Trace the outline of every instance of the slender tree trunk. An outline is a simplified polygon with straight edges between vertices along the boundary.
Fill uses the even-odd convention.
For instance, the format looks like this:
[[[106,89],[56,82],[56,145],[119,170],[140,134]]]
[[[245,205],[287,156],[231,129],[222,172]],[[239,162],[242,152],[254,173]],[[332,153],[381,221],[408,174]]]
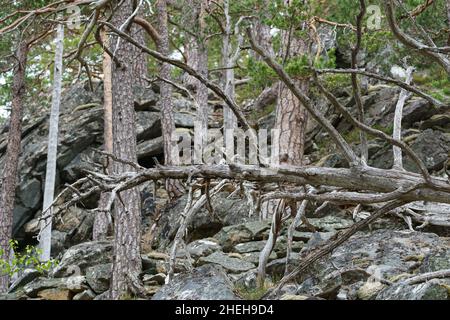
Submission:
[[[137,187],[119,193],[114,203],[114,223],[113,268],[111,284],[111,299],[118,299],[131,290],[129,281],[141,272],[140,242],[141,234],[140,195]],[[125,41],[121,41],[119,47],[115,48],[118,36],[114,36],[113,47],[120,62],[120,68],[115,63],[112,68],[113,128],[113,153],[117,158],[137,163],[136,148],[135,119],[133,92],[132,87],[134,83],[133,67],[135,62],[133,58],[133,45]],[[117,27],[122,25],[132,13],[133,8],[130,2],[126,1],[117,8],[111,23]],[[118,174],[135,171],[133,167],[125,163],[114,161],[113,166],[113,173]],[[128,25],[123,32],[130,33]],[[113,1],[116,5],[120,1]]]
[[[222,51],[223,67],[225,68],[223,74],[224,87],[224,91],[230,98],[234,99],[235,93],[235,78],[233,66],[232,55],[232,47],[231,43],[232,29],[232,24],[231,17],[229,13],[229,4],[230,0],[224,0],[224,4],[225,24],[225,33],[223,38]],[[224,106],[223,113],[224,125],[224,129],[234,129],[237,125],[237,120],[234,114],[228,106]]]
[[[112,101],[111,64],[111,58],[105,50],[103,53],[103,64],[102,62],[103,70],[104,110],[104,150],[108,153],[113,153],[113,140],[112,117]],[[105,239],[108,233],[110,222],[110,212],[99,211],[95,216],[93,228],[93,240],[98,240]],[[104,209],[108,202],[110,194],[102,191],[99,202],[99,208]],[[105,29],[101,29],[101,38],[104,46],[109,47],[109,38]],[[112,162],[107,158],[104,167],[107,174],[112,173]]]
[[[403,89],[402,89],[400,93],[398,101],[396,105],[394,117],[393,138],[401,142],[401,124],[403,112],[403,108],[405,103],[409,96],[409,92]],[[403,170],[402,149],[396,146],[393,146],[393,169],[399,170]],[[406,78],[405,82],[408,84],[411,82],[412,78],[413,67],[409,67],[406,71]]]
[[[208,60],[207,41],[205,31],[205,18],[206,14],[205,9],[207,4],[207,0],[187,0],[186,4],[188,8],[185,17],[185,21],[190,28],[196,35],[195,37],[191,35],[187,35],[188,40],[186,45],[188,61],[188,64],[196,70],[200,74],[206,78],[208,77]],[[203,163],[203,150],[208,140],[207,134],[208,124],[208,90],[206,86],[198,80],[192,77],[187,77],[187,84],[195,89],[195,97],[197,108],[197,114],[195,123],[194,150],[194,163]]]
[[[160,98],[161,120],[164,149],[164,161],[165,165],[178,165],[178,164],[173,156],[172,137],[175,132],[175,125],[173,117],[173,108],[172,87],[168,82],[160,81]],[[160,39],[158,45],[159,52],[166,56],[170,55],[169,45],[168,22],[167,5],[166,0],[158,0],[156,4]],[[166,189],[168,192],[170,200],[171,199],[179,197],[183,192],[182,186],[178,180],[168,179],[166,181]],[[159,71],[161,78],[171,80],[171,65],[167,63],[161,63]]]
[[[43,207],[43,215],[45,219],[41,220],[40,225],[39,242],[39,246],[42,251],[41,256],[41,261],[47,261],[50,259],[51,251],[52,214],[53,210],[51,206],[54,200],[55,183],[56,175],[56,168],[58,137],[58,133],[59,113],[61,97],[62,77],[62,69],[64,31],[64,24],[58,24],[57,29],[56,45],[54,67],[54,77],[53,84],[52,103],[50,115],[47,156],[46,173],[45,181]]]
[[[14,76],[12,90],[12,106],[8,136],[8,140],[2,175],[2,180],[0,198],[0,247],[4,254],[1,259],[9,261],[11,247],[8,245],[12,235],[13,212],[18,170],[18,163],[21,146],[21,132],[23,105],[23,100],[25,92],[25,71],[27,59],[28,45],[24,40],[19,44],[16,55],[17,64],[14,70]],[[0,275],[0,293],[5,293],[9,286],[9,275]]]

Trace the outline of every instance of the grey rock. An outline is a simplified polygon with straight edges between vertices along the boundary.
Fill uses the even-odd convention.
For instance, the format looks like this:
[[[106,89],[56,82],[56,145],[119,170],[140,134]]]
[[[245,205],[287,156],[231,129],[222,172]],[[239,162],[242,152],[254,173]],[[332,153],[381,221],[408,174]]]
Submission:
[[[313,293],[318,296],[328,298],[337,298],[338,293],[349,299],[374,299],[379,290],[383,290],[382,286],[374,287],[368,285],[370,275],[374,273],[377,277],[392,281],[396,281],[400,275],[409,274],[417,270],[424,272],[447,267],[448,257],[448,243],[443,239],[432,233],[388,230],[376,230],[368,233],[359,232],[354,235],[346,242],[334,250],[329,259],[317,262],[310,267],[310,275],[303,274],[296,279],[300,286],[301,293]],[[435,261],[430,257],[436,257]]]
[[[243,243],[240,243],[235,246],[233,251],[240,253],[259,252],[263,249],[266,243],[267,242],[263,240],[261,241],[255,241]]]
[[[88,289],[75,295],[72,299],[73,300],[93,300],[96,296],[96,295],[92,290]]]
[[[111,262],[112,256],[112,244],[108,241],[93,241],[79,244],[68,249],[62,257],[58,265],[51,273],[52,276],[57,277],[63,277],[75,271],[84,273],[88,267],[100,264],[105,264]]]
[[[209,264],[194,269],[191,274],[184,274],[176,275],[170,283],[162,287],[152,298],[152,300],[240,300],[240,298],[235,294],[233,285],[232,283],[224,271],[222,267],[215,265]]]
[[[48,289],[54,289],[69,290],[76,293],[81,292],[87,289],[85,278],[82,276],[75,276],[67,278],[37,278],[23,287],[23,289],[26,295],[33,298],[37,296],[39,292]]]
[[[18,194],[16,195],[24,206],[31,209],[36,209],[38,206],[41,199],[41,183],[35,178],[25,181],[20,187]]]
[[[254,264],[240,259],[231,257],[221,252],[215,252],[208,256],[200,258],[199,263],[204,264],[212,263],[217,264],[221,266],[229,272],[234,273],[244,272],[249,270],[255,268]]]
[[[68,235],[64,241],[64,247],[68,248],[74,245],[90,240],[92,234],[92,230],[94,221],[94,215],[86,210],[85,209],[73,206],[63,211],[61,215],[61,219],[56,219],[54,226],[54,229],[65,233]]]
[[[187,249],[192,258],[197,259],[208,255],[216,251],[220,251],[221,247],[218,243],[216,239],[211,238],[207,238],[205,239],[195,240],[187,245]]]
[[[66,241],[67,236],[67,232],[62,232],[58,230],[52,230],[51,239],[51,252],[52,256],[56,256],[60,253],[64,251],[65,247],[64,245]]]
[[[188,242],[213,236],[225,226],[233,225],[257,219],[257,217],[248,217],[249,210],[246,200],[241,198],[228,198],[228,192],[221,192],[212,199],[211,203],[215,214],[211,215],[204,207],[197,212],[195,218],[188,223],[188,232],[186,241]],[[176,202],[165,208],[158,223],[159,227],[155,236],[156,246],[160,249],[164,249],[169,246],[177,231],[179,226],[179,216],[186,204],[187,195],[185,195]]]
[[[450,283],[450,281],[443,281],[431,280],[424,283],[409,285],[400,283],[389,287],[383,290],[376,296],[376,300],[448,300],[450,296],[448,291],[448,287]]]
[[[157,284],[162,285],[165,283],[166,275],[163,273],[157,273],[159,274],[151,275],[144,275],[143,280],[144,284],[155,282]]]
[[[23,270],[22,274],[11,284],[9,288],[8,293],[12,293],[16,291],[22,287],[35,279],[41,275],[41,273],[35,269],[31,269],[27,268],[28,269]]]
[[[111,262],[106,264],[102,264],[93,266],[86,269],[86,280],[89,285],[96,294],[99,294],[109,289],[112,271],[112,266]]]
[[[222,228],[214,237],[218,240],[222,247],[225,252],[232,250],[233,246],[240,243],[247,242],[254,240],[260,240],[263,238],[264,232],[270,228],[270,223],[269,219],[264,221],[256,221],[239,224],[226,227]]]
[[[243,260],[254,264],[254,265],[258,265],[259,261],[260,253],[258,252],[247,252],[249,253],[244,253],[242,254],[242,258]],[[272,251],[269,256],[268,260],[269,262],[278,258],[277,254],[274,251]]]
[[[450,150],[450,137],[448,133],[444,133],[440,131],[431,129],[427,129],[417,135],[416,139],[411,143],[410,147],[424,163],[428,170],[440,170],[448,157],[448,153]],[[369,161],[370,165],[380,168],[391,168],[393,163],[392,152],[392,147],[385,145],[382,149],[373,155]],[[417,166],[408,158],[404,156],[404,168],[409,171],[418,172]]]

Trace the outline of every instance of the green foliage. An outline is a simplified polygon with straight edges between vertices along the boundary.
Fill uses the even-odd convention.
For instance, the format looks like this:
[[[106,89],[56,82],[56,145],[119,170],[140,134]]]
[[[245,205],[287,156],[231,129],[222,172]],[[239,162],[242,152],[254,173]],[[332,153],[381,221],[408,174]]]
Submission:
[[[251,79],[251,85],[252,85],[258,88],[263,88],[271,85],[276,78],[276,74],[265,62],[259,61],[253,58],[249,58],[247,62],[247,66],[246,68]]]
[[[52,259],[43,263],[39,259],[40,253],[41,255],[41,250],[33,246],[27,245],[22,252],[19,252],[18,247],[18,242],[15,240],[10,240],[9,243],[10,247],[14,252],[14,256],[10,261],[0,258],[0,274],[7,274],[11,276],[16,273],[24,270],[24,269],[32,267],[41,273],[45,273],[58,264],[57,260]],[[4,257],[5,255],[4,250],[0,248],[0,257]]]

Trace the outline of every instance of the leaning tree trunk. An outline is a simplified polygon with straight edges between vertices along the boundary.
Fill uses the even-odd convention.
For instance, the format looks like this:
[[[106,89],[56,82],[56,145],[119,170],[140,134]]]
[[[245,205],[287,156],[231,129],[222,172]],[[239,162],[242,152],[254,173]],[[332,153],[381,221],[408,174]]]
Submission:
[[[19,45],[16,55],[17,60],[17,64],[14,70],[14,76],[12,90],[12,106],[6,153],[3,164],[2,180],[0,198],[0,248],[3,252],[1,259],[9,261],[11,247],[8,245],[12,235],[13,212],[18,169],[18,163],[21,145],[21,126],[23,110],[23,99],[25,92],[25,71],[27,59],[28,45],[24,40]],[[7,291],[9,284],[9,275],[0,275],[0,294]]]
[[[52,96],[52,103],[50,115],[47,156],[45,184],[44,190],[43,209],[42,211],[45,218],[41,220],[40,225],[39,242],[39,246],[41,250],[41,261],[47,261],[50,259],[51,251],[51,245],[52,213],[52,204],[54,200],[55,183],[56,175],[57,146],[58,144],[58,133],[59,113],[61,97],[62,77],[62,66],[64,39],[64,24],[58,24],[57,29],[56,48],[55,53],[53,91]]]
[[[173,117],[172,85],[164,81],[160,81],[160,97],[161,121],[164,149],[164,161],[165,165],[178,165],[176,159],[178,158],[173,156],[174,149],[172,145],[172,137],[175,132],[175,125]],[[158,42],[158,49],[160,53],[166,56],[170,55],[169,46],[168,21],[167,6],[166,0],[158,0],[156,6],[158,18],[159,32],[160,39]],[[166,181],[166,188],[170,199],[179,197],[183,192],[182,186],[178,180],[168,179]],[[162,79],[171,80],[171,65],[167,63],[161,63],[159,72]]]
[[[278,83],[278,94],[276,110],[276,118],[275,129],[279,130],[278,140],[277,141],[281,164],[301,166],[304,153],[306,124],[307,122],[307,112],[298,99],[289,88],[282,83]],[[281,225],[283,214],[286,210],[291,210],[291,214],[295,214],[296,208],[296,204],[285,205],[284,201],[276,200],[272,201],[267,201],[263,209],[263,215],[268,216],[271,212],[273,215],[270,237],[260,255],[258,269],[258,282],[259,286],[264,285],[265,271],[269,256],[276,242]],[[304,40],[295,37],[288,31],[281,31],[282,51],[282,57],[290,58],[307,53],[308,46]],[[307,80],[297,80],[297,85],[303,92],[307,92],[309,88]]]
[[[114,224],[113,265],[111,285],[111,299],[119,299],[131,290],[129,281],[137,276],[141,271],[140,242],[141,235],[140,228],[141,217],[140,212],[140,195],[137,187],[118,193],[114,205]],[[113,64],[112,74],[113,122],[113,153],[119,159],[137,163],[136,148],[135,119],[133,92],[134,79],[133,74],[134,63],[133,54],[135,50],[132,44],[125,41],[120,41],[120,45],[116,47],[118,36],[114,36],[113,48],[121,65]],[[121,26],[133,12],[132,4],[126,0],[116,11],[111,22],[117,27]],[[133,166],[120,161],[114,161],[113,172],[117,174],[134,171]],[[124,32],[130,34],[129,26],[125,26]],[[115,5],[120,1],[114,1]]]
[[[103,80],[104,100],[103,104],[104,112],[104,151],[113,154],[112,111],[112,101],[111,64],[111,56],[104,50],[103,57],[103,61],[102,65],[103,69]],[[98,240],[105,239],[108,233],[110,222],[110,212],[101,211],[107,206],[110,194],[106,192],[102,192],[100,196],[99,205],[100,211],[96,213],[93,228],[93,240]],[[101,38],[103,45],[109,48],[109,38],[104,27],[101,31]],[[112,164],[108,157],[106,158],[104,168],[107,174],[112,173]]]

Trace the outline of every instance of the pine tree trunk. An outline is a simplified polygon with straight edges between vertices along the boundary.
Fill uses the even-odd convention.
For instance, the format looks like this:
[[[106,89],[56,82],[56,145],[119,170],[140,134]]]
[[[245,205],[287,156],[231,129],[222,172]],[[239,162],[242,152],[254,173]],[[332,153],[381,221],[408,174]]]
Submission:
[[[137,187],[118,194],[114,204],[114,223],[113,268],[111,286],[111,299],[118,299],[130,291],[129,279],[138,275],[141,271],[140,243],[141,233],[140,224],[141,220],[140,209],[140,195]],[[118,158],[137,163],[136,148],[135,119],[133,92],[134,77],[133,70],[135,61],[133,57],[134,49],[132,45],[125,41],[120,41],[119,47],[115,48],[118,36],[114,36],[113,47],[116,51],[116,55],[122,66],[113,65],[112,73],[113,123],[113,153]],[[116,11],[111,21],[117,28],[123,24],[132,13],[132,4],[126,0]],[[113,173],[118,174],[135,171],[131,166],[114,160]],[[124,32],[130,33],[129,29],[125,28]]]
[[[306,123],[307,121],[307,114],[306,109],[302,106],[300,102],[288,88],[283,84],[279,84],[278,89],[278,100],[276,110],[276,121],[275,128],[280,130],[279,145],[280,162],[291,165],[302,165],[302,161],[304,152]],[[283,51],[282,53],[283,57],[287,54],[291,57],[299,55],[306,54],[307,46],[302,40],[292,37],[289,40],[289,32],[283,30],[282,35]],[[305,92],[309,91],[308,81],[302,80],[297,80],[297,85]]]
[[[46,218],[40,222],[39,246],[42,251],[41,256],[41,261],[46,261],[50,260],[51,250],[52,210],[51,206],[54,200],[55,183],[56,173],[57,146],[58,144],[58,133],[59,113],[61,97],[62,77],[62,69],[64,30],[64,24],[58,24],[57,28],[56,47],[55,51],[54,72],[52,103],[50,115],[47,156],[46,173],[45,181],[43,207],[43,216]]]
[[[133,46],[132,50],[132,54],[134,62],[132,68],[132,72],[135,78],[135,83],[141,86],[141,87],[145,87],[146,81],[144,78],[148,76],[148,55],[144,53],[137,47]],[[147,46],[147,42],[146,33],[143,28],[136,24],[132,24],[131,29],[131,36],[143,46]],[[141,16],[144,11],[145,5],[139,9],[137,16]]]
[[[173,117],[172,85],[166,82],[162,81],[160,83],[160,100],[161,120],[164,150],[164,165],[177,165],[176,158],[173,157],[172,136],[175,132],[175,125]],[[166,56],[170,55],[169,46],[168,20],[166,0],[158,0],[156,5],[158,20],[160,40],[158,44],[158,48],[159,52]],[[173,199],[179,197],[183,192],[182,186],[178,180],[170,179],[166,179],[166,189],[169,195],[169,199]],[[159,72],[161,78],[171,80],[171,64],[161,62]]]
[[[112,101],[111,64],[111,58],[105,50],[103,56],[103,73],[104,77],[103,79],[104,101],[104,150],[108,153],[113,153],[112,114]],[[109,212],[99,211],[95,216],[93,228],[93,240],[100,240],[105,239],[108,233],[110,223]],[[108,192],[102,192],[100,196],[99,205],[101,209],[105,208],[108,202],[110,195]],[[101,38],[104,46],[109,47],[109,38],[105,29],[101,29]],[[112,162],[108,158],[104,166],[106,173],[112,172]]]
[[[8,136],[8,140],[2,175],[2,180],[0,198],[0,247],[5,255],[0,258],[9,262],[10,252],[9,241],[12,235],[13,213],[18,170],[18,163],[21,146],[21,132],[23,109],[23,100],[25,92],[25,71],[27,59],[28,45],[24,40],[19,44],[16,56],[17,60],[17,64],[14,70],[14,76],[12,88],[12,106]],[[0,275],[0,294],[6,292],[9,286],[9,275]]]
[[[280,164],[302,166],[305,142],[305,135],[307,119],[307,111],[291,91],[281,81],[278,85],[278,94],[276,110],[276,118],[275,129],[279,129],[278,144],[280,159]],[[273,249],[280,231],[282,218],[285,212],[295,215],[296,207],[295,203],[287,203],[283,200],[272,200],[266,202],[262,209],[262,215],[266,217],[272,214],[272,224],[268,240],[259,258],[257,282],[260,287],[264,284],[266,272],[266,267],[269,256]],[[307,53],[308,47],[307,43],[303,40],[295,37],[288,31],[281,31],[281,41],[282,47],[281,54],[283,58],[290,58]],[[309,91],[308,81],[298,79],[295,84],[305,92]],[[287,1],[285,5],[290,5]]]

